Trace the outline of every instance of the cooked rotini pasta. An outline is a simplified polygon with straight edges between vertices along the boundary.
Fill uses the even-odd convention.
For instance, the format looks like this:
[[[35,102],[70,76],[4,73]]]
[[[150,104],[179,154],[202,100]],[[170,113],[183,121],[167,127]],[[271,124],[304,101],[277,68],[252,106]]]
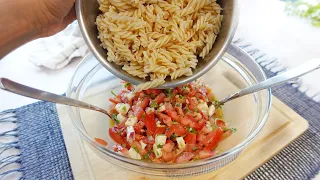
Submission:
[[[138,91],[159,86],[165,82],[165,78],[169,77],[173,80],[183,76],[191,76],[198,63],[198,58],[204,58],[212,48],[216,38],[220,30],[222,20],[221,9],[220,5],[214,0],[98,0],[100,7],[101,14],[97,17],[96,22],[102,47],[107,50],[107,60],[121,66],[124,71],[131,75],[151,81],[138,85],[135,89]]]

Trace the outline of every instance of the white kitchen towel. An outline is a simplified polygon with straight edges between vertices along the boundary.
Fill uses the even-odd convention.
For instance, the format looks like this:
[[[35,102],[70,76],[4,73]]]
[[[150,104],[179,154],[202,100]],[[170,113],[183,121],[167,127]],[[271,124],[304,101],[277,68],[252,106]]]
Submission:
[[[54,70],[61,69],[67,65],[71,61],[76,58],[80,57],[84,57],[89,51],[87,46],[83,38],[81,33],[77,21],[69,25],[66,29],[59,33],[53,36],[45,38],[40,39],[33,42],[33,48],[29,55],[29,60],[34,64],[38,66],[42,66]]]

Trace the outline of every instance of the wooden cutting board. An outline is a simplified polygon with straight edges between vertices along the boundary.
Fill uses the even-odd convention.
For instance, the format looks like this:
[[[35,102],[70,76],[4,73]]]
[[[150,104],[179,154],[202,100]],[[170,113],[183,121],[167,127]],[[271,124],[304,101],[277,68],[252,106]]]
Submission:
[[[200,180],[215,179],[228,180],[241,179],[266,162],[304,132],[308,127],[308,122],[276,98],[273,96],[273,103],[271,112],[268,120],[262,131],[254,141],[243,152],[236,160],[224,167],[214,172],[191,178],[193,179]],[[68,116],[65,106],[59,105],[57,108],[69,158],[75,179],[78,180],[98,180],[106,179],[115,180],[138,179],[142,180],[151,179],[160,179],[158,178],[147,177],[142,174],[132,172],[116,166],[101,158],[95,154],[93,152],[80,137]],[[181,178],[184,179],[192,179],[190,178]]]

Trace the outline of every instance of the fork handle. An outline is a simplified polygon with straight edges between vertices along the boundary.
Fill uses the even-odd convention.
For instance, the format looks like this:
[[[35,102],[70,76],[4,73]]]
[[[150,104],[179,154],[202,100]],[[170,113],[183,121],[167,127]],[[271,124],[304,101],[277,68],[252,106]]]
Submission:
[[[226,98],[219,103],[223,104],[229,101],[258,91],[269,88],[276,85],[283,83],[296,78],[304,75],[320,68],[320,58],[315,58],[297,67],[287,71],[283,73],[268,79],[259,83],[246,88]]]

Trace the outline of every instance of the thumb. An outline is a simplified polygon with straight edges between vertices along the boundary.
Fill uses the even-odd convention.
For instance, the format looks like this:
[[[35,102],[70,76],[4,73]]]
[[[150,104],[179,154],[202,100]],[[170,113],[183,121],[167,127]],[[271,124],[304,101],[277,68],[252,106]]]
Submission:
[[[75,0],[41,0],[39,1],[43,1],[49,13],[56,18],[61,19],[67,16],[70,11],[72,8],[75,2]]]

